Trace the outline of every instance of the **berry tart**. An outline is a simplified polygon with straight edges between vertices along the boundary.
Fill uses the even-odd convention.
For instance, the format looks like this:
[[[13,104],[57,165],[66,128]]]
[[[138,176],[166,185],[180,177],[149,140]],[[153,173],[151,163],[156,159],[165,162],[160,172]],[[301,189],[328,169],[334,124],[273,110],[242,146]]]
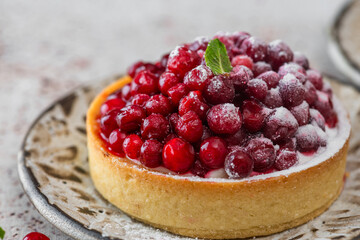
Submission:
[[[91,176],[98,191],[110,202],[134,218],[151,225],[184,236],[219,239],[251,237],[271,234],[303,224],[325,211],[339,195],[342,189],[350,130],[350,124],[346,112],[318,71],[310,68],[308,59],[301,53],[292,51],[282,40],[276,40],[269,43],[243,32],[232,33],[220,33],[210,39],[201,37],[193,42],[178,46],[156,63],[138,62],[130,67],[127,75],[104,89],[91,104],[87,116],[88,147]]]

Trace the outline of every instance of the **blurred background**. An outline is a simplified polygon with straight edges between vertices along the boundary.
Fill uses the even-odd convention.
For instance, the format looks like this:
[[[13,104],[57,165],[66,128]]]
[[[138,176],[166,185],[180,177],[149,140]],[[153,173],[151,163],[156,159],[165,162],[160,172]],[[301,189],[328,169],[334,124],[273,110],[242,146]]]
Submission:
[[[20,239],[30,231],[40,231],[54,239],[70,239],[46,221],[35,209],[24,194],[18,179],[16,165],[17,152],[25,133],[31,123],[42,110],[56,99],[77,86],[120,73],[124,73],[130,64],[140,59],[152,61],[174,48],[177,44],[189,41],[198,36],[212,36],[218,31],[246,31],[265,40],[283,39],[293,50],[304,52],[310,60],[311,66],[331,75],[339,75],[329,58],[327,50],[328,33],[331,20],[344,2],[343,0],[296,0],[291,1],[281,0],[255,0],[251,1],[239,0],[218,1],[214,0],[203,0],[193,1],[189,0],[117,1],[113,0],[101,1],[90,0],[60,1],[35,0],[31,1],[9,0],[0,0],[0,177],[0,225],[6,232],[6,239]]]

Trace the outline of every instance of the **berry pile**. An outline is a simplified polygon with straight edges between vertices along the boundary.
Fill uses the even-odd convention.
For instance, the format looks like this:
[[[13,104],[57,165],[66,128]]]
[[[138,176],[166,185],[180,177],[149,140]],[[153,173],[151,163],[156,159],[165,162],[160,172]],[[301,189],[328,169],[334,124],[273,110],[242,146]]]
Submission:
[[[198,39],[193,42],[176,47],[171,53],[163,56],[160,61],[153,64],[140,61],[129,68],[128,73],[133,79],[131,83],[110,95],[101,107],[99,120],[102,138],[106,141],[109,150],[118,155],[138,160],[144,165],[151,168],[162,166],[177,173],[189,173],[202,177],[214,169],[224,168],[229,178],[241,178],[289,168],[298,162],[298,152],[311,154],[327,144],[326,126],[333,129],[337,123],[337,115],[332,106],[332,92],[328,85],[324,84],[321,74],[315,70],[309,68],[309,63],[306,57],[300,53],[292,51],[285,43],[279,40],[267,43],[258,38],[242,32],[231,34],[219,34],[214,37],[220,40],[225,46],[232,68],[231,72],[217,75],[207,66],[204,56],[209,40],[204,38]]]

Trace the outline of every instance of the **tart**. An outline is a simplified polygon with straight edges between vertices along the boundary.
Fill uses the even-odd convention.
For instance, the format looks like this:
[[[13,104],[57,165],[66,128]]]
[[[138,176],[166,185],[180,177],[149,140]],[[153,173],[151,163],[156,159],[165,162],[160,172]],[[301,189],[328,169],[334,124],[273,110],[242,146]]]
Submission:
[[[328,83],[324,82],[320,73],[310,68],[307,58],[302,53],[294,53],[284,42],[277,40],[269,43],[243,32],[230,34],[220,33],[211,39],[201,38],[191,43],[181,45],[155,63],[138,62],[129,68],[128,74],[104,89],[93,101],[87,113],[87,127],[90,173],[96,189],[110,202],[135,219],[176,234],[193,237],[218,239],[241,238],[273,234],[305,223],[324,212],[338,196],[342,190],[350,130],[350,124],[346,112],[332,92]],[[220,55],[212,55],[215,51]]]

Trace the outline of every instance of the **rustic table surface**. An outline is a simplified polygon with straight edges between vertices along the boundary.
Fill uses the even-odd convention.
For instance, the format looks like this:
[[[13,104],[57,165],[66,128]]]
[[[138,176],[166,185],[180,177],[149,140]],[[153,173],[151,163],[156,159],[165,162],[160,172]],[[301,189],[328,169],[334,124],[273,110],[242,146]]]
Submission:
[[[344,2],[340,0],[296,1],[277,0],[269,1],[262,0],[248,1],[231,0],[227,1],[206,0],[194,1],[163,1],[159,0],[153,1],[88,1],[84,0],[70,1],[52,1],[38,0],[32,1],[10,0],[0,0],[0,161],[0,225],[6,232],[5,239],[22,239],[28,232],[35,231],[42,232],[54,239],[72,239],[48,223],[36,210],[23,191],[17,175],[17,153],[25,133],[36,116],[52,102],[78,85],[91,81],[124,72],[129,64],[139,59],[154,60],[164,53],[170,50],[178,43],[189,41],[199,35],[212,35],[220,30],[225,31],[243,30],[268,40],[280,38],[286,41],[293,49],[304,52],[311,60],[312,66],[332,75],[338,74],[327,54],[328,27],[334,15]]]

